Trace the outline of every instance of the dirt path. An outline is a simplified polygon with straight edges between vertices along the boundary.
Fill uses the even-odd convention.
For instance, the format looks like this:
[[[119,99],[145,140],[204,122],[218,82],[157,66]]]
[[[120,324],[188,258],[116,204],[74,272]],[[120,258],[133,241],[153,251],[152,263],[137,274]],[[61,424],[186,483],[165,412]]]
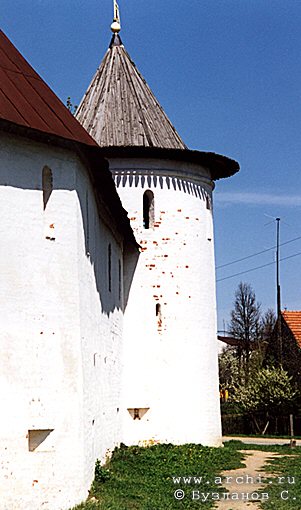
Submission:
[[[218,510],[244,510],[248,508],[251,510],[260,510],[258,495],[258,490],[263,488],[266,484],[263,480],[265,476],[270,476],[262,471],[263,466],[267,463],[268,459],[280,455],[275,453],[253,450],[245,450],[241,453],[247,454],[243,462],[246,467],[222,472],[222,484],[229,492],[229,496],[217,502],[215,508]]]

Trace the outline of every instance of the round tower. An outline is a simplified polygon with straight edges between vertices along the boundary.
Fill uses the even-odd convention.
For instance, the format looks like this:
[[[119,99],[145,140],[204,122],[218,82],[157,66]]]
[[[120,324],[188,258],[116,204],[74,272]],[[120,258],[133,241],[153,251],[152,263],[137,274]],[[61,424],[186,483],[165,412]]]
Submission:
[[[118,32],[114,29],[110,46],[78,109],[77,118],[102,148],[104,155],[108,160],[122,204],[127,211],[141,251],[137,266],[131,269],[134,275],[131,287],[125,301],[124,336],[123,403],[123,443],[130,444],[158,441],[176,443],[200,443],[213,446],[221,444],[221,427],[219,402],[214,251],[212,208],[212,194],[215,180],[233,175],[240,168],[234,160],[215,154],[189,150],[178,134],[125,50]]]

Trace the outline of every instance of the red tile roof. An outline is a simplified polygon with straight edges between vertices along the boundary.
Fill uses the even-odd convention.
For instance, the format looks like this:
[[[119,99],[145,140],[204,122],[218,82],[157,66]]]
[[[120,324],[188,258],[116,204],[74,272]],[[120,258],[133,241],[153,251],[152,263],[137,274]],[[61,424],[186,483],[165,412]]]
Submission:
[[[301,349],[301,311],[282,311],[282,316],[295,338],[295,339]]]
[[[78,142],[93,146],[97,145],[94,141],[48,86],[34,70],[0,29],[0,119],[27,128],[60,137],[74,142]]]

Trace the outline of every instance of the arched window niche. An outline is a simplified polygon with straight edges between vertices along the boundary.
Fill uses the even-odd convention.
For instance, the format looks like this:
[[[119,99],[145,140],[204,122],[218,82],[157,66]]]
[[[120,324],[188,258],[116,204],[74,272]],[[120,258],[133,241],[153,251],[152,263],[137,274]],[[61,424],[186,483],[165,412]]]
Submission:
[[[209,196],[207,194],[206,197],[206,208],[207,210],[211,210],[211,201]]]
[[[160,303],[156,303],[156,311],[157,327],[159,332],[162,331],[162,310],[161,305]]]
[[[44,166],[42,172],[42,180],[43,200],[43,209],[45,210],[50,197],[53,190],[53,178],[51,169],[47,166]]]
[[[154,224],[154,193],[150,190],[148,190],[144,192],[143,197],[143,226],[146,230],[147,229],[153,228]]]

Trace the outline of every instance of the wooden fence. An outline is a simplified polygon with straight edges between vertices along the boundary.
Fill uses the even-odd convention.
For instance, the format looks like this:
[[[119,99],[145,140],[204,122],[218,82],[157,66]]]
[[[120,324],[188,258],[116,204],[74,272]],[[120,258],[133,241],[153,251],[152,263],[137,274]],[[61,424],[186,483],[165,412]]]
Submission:
[[[262,433],[267,423],[266,417],[262,415],[256,415],[255,419],[258,426],[256,426],[255,421],[248,416],[243,414],[222,414],[222,429],[223,435],[231,435],[235,434],[254,435],[259,434],[258,427]],[[290,420],[289,416],[281,416],[275,417],[269,417],[269,424],[265,431],[265,435],[286,436],[290,436]],[[301,436],[301,416],[293,416],[294,436]]]

